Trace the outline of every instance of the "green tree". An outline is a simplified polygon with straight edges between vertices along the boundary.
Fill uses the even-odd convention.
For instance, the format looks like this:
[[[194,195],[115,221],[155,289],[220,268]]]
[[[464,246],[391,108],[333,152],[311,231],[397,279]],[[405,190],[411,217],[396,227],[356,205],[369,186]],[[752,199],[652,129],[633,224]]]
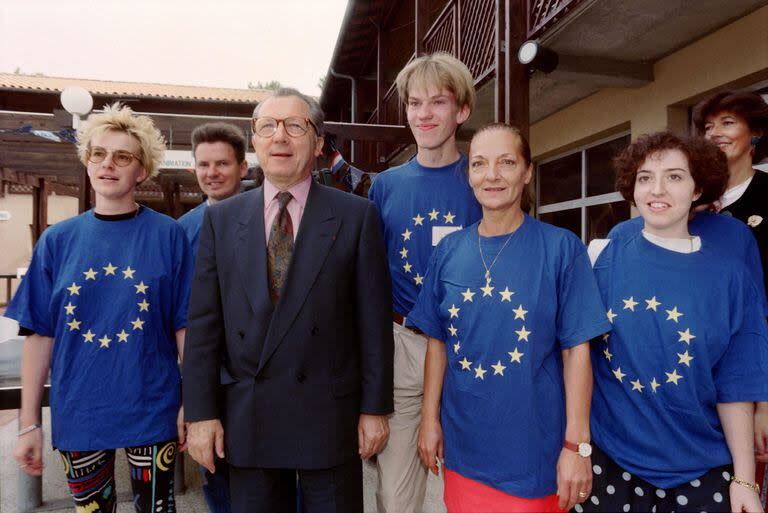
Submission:
[[[248,89],[258,89],[277,90],[282,87],[282,83],[276,80],[272,80],[265,83],[259,81],[254,84],[251,82],[248,83]]]

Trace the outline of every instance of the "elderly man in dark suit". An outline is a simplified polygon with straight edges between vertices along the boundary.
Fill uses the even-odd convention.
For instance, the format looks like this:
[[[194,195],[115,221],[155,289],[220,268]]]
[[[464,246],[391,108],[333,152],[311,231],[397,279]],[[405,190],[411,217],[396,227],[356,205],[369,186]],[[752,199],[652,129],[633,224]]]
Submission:
[[[229,459],[233,512],[287,512],[295,509],[295,481],[298,472],[305,512],[357,512],[363,510],[361,458],[368,459],[382,448],[388,437],[387,415],[393,411],[393,345],[390,318],[390,279],[376,207],[366,200],[311,181],[312,164],[323,148],[323,115],[316,101],[292,89],[281,89],[256,107],[253,119],[253,144],[266,178],[263,186],[209,207],[203,219],[190,307],[183,375],[183,392],[190,456],[214,472],[214,452]],[[224,387],[224,405],[217,402],[219,387]]]

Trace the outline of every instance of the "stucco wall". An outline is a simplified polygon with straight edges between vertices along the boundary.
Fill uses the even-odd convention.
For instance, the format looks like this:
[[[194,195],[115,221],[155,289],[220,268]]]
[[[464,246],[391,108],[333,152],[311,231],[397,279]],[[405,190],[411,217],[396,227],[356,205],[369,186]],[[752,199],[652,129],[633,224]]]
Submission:
[[[33,216],[33,202],[31,194],[7,194],[0,198],[0,211],[9,211],[12,218],[8,221],[0,221],[0,273],[15,273],[18,267],[26,267],[31,257],[32,251],[31,232],[30,227]],[[78,211],[78,202],[77,198],[51,194],[48,199],[48,224],[52,224],[76,215]],[[5,302],[5,281],[0,288],[0,302]],[[19,283],[14,282],[14,287]]]

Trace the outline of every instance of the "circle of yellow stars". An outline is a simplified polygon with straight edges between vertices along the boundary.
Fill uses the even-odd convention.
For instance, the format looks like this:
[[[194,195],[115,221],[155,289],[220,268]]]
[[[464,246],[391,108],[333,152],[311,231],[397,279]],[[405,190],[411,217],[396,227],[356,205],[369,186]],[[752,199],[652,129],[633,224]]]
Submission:
[[[513,331],[514,335],[510,334],[514,344],[514,350],[507,352],[509,360],[505,357],[503,362],[499,358],[495,364],[488,365],[484,368],[482,362],[470,361],[465,354],[458,362],[461,371],[473,372],[475,379],[484,381],[487,373],[493,370],[492,376],[498,376],[503,377],[508,365],[522,364],[522,359],[525,354],[519,350],[524,347],[523,342],[530,342],[529,338],[532,333],[525,326],[527,312],[521,302],[516,308],[511,308],[514,304],[512,297],[515,293],[505,286],[504,290],[499,290],[487,283],[484,287],[480,287],[475,291],[468,287],[465,291],[461,292],[462,299],[458,305],[452,304],[447,310],[449,317],[449,342],[455,355],[459,355],[463,347],[460,340],[459,328],[454,323],[458,324],[461,309],[469,307],[466,303],[475,303],[477,294],[480,301],[497,298],[503,304],[508,301],[515,320],[521,320],[521,328]]]
[[[408,226],[400,235],[402,239],[402,247],[398,254],[404,262],[402,266],[403,272],[408,275],[419,286],[423,285],[424,278],[417,270],[413,269],[413,265],[408,260],[409,249],[406,244],[411,241],[416,229],[425,226],[425,221],[432,224],[441,220],[447,225],[453,225],[456,216],[450,210],[445,214],[441,215],[439,211],[434,208],[429,212],[427,212],[425,217],[418,213],[412,218],[413,224]],[[413,227],[413,231],[409,228]]]
[[[67,320],[68,332],[78,332],[83,338],[84,343],[94,344],[99,342],[99,349],[104,348],[109,349],[111,343],[127,343],[130,337],[136,331],[143,331],[143,327],[146,321],[142,320],[141,312],[149,312],[150,305],[147,300],[147,292],[150,287],[141,280],[137,284],[135,276],[136,271],[129,266],[122,270],[110,262],[97,271],[92,266],[86,271],[82,272],[83,276],[80,286],[76,280],[66,289],[69,294],[68,302],[64,307]],[[96,282],[100,279],[107,279],[111,276],[120,279],[118,272],[122,274],[122,280],[129,280],[134,289],[137,296],[138,315],[134,321],[130,321],[131,326],[127,332],[125,328],[116,333],[104,333],[100,338],[96,338],[98,334],[93,332],[89,327],[85,332],[81,326],[83,322],[77,319],[77,306],[76,302],[82,288],[90,281]]]
[[[677,353],[678,360],[669,372],[664,371],[665,378],[659,375],[660,382],[655,375],[649,380],[645,377],[645,385],[640,377],[629,376],[617,363],[613,361],[614,356],[610,351],[610,332],[601,336],[605,346],[602,352],[615,378],[621,383],[631,385],[631,390],[642,394],[646,388],[650,387],[651,392],[655,394],[661,385],[679,386],[679,381],[683,379],[684,375],[679,373],[678,369],[684,372],[685,367],[690,368],[691,362],[694,358],[690,353],[691,341],[697,337],[692,332],[688,327],[683,331],[677,329],[678,341],[687,345],[682,347],[685,351]],[[616,318],[625,313],[635,313],[649,310],[666,316],[665,321],[673,322],[675,326],[679,325],[681,317],[685,314],[679,311],[677,305],[668,310],[655,296],[641,300],[646,304],[643,305],[632,296],[621,300],[623,305],[616,314],[611,307],[606,314],[609,321],[613,324]]]

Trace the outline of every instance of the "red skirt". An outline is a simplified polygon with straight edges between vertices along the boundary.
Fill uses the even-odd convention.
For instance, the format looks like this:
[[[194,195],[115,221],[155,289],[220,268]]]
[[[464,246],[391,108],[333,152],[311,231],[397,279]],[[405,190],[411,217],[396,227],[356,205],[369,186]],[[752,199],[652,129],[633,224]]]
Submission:
[[[563,511],[558,508],[558,496],[554,494],[545,497],[530,499],[517,497],[503,492],[486,485],[462,476],[455,472],[445,469],[444,474],[444,502],[449,513],[559,513]]]

